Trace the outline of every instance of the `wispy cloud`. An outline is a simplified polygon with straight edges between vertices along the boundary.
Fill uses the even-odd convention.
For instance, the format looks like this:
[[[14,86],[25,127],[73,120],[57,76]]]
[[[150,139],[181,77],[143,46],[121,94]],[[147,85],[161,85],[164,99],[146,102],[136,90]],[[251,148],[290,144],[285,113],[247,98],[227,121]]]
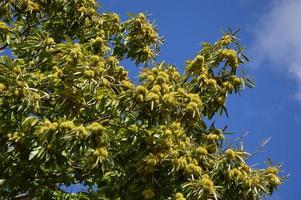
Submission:
[[[298,91],[296,91],[296,98],[301,100],[301,0],[274,0],[268,12],[262,16],[260,18],[255,30],[255,41],[252,48],[253,56],[256,56],[256,60],[261,64],[264,62],[270,62],[273,67],[277,67],[283,69],[288,72],[288,74],[296,80],[298,84]]]

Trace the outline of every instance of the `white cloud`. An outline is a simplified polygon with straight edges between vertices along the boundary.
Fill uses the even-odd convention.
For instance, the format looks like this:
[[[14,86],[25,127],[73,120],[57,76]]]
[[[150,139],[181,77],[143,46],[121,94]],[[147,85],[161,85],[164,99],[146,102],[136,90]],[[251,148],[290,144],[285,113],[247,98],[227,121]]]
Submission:
[[[277,67],[286,70],[290,76],[294,78],[298,83],[298,90],[296,96],[301,101],[301,0],[274,0],[268,12],[261,17],[255,29],[255,42],[253,43],[252,52],[253,56],[256,56],[256,59],[261,65],[265,60],[271,63],[273,67]]]

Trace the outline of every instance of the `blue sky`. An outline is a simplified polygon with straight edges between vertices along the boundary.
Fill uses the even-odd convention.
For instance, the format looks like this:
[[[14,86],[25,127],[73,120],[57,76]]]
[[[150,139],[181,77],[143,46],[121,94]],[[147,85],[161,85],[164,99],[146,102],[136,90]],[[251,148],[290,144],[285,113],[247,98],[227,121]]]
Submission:
[[[247,48],[247,53],[251,59],[250,63],[244,66],[248,73],[253,76],[257,85],[255,89],[245,91],[241,97],[231,96],[227,104],[230,118],[218,120],[221,126],[228,124],[230,130],[235,132],[237,136],[245,132],[249,132],[244,141],[245,146],[249,152],[255,151],[262,141],[268,137],[272,137],[264,152],[257,155],[250,163],[262,162],[270,156],[275,163],[284,163],[283,174],[291,174],[290,178],[279,189],[272,197],[273,200],[301,200],[300,182],[301,178],[301,151],[300,144],[301,136],[299,132],[301,128],[301,14],[301,0],[234,0],[230,1],[214,0],[201,1],[195,0],[176,1],[172,0],[127,0],[102,0],[102,11],[110,11],[119,13],[124,19],[127,13],[147,12],[150,16],[155,21],[161,35],[165,37],[165,43],[161,49],[160,59],[165,60],[171,64],[176,64],[181,71],[185,61],[193,57],[200,48],[199,44],[204,41],[214,42],[220,35],[220,31],[230,27],[234,28],[241,27],[240,37]],[[125,66],[131,69],[133,77],[137,71],[133,66]]]

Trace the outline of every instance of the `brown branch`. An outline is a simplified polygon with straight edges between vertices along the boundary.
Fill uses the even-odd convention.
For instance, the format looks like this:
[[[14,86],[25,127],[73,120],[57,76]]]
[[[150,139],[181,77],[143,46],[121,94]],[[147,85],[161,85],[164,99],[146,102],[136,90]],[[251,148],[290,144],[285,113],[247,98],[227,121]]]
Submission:
[[[47,17],[43,19],[42,19],[36,23],[34,24],[29,24],[28,19],[28,17],[26,22],[27,24],[27,26],[25,30],[24,29],[21,33],[20,32],[21,36],[25,36],[28,32],[30,29],[31,28],[37,25],[50,19],[51,19],[51,17]],[[0,47],[0,51],[4,49],[8,46],[8,44],[6,41],[5,44],[1,46]]]
[[[7,41],[3,46],[0,47],[0,51],[4,49],[8,46],[8,45]]]

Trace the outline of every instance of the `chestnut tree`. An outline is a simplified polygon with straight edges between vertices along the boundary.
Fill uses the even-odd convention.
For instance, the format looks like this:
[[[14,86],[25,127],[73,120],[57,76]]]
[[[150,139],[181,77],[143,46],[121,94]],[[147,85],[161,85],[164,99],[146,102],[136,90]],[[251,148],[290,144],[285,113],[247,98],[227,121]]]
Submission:
[[[263,168],[257,168],[248,163],[250,155],[245,149],[227,141],[226,130],[215,126],[212,119],[223,114],[228,115],[225,105],[229,95],[241,93],[246,87],[254,87],[253,83],[243,71],[241,66],[249,60],[243,53],[244,48],[239,45],[236,31],[224,32],[215,44],[203,43],[199,52],[186,62],[184,73],[180,73],[176,66],[156,60],[163,39],[158,35],[155,25],[142,13],[129,15],[127,20],[121,21],[118,14],[99,12],[99,3],[95,0],[0,0],[0,106],[0,199],[117,199],[124,200],[147,199],[201,200],[205,199],[224,200],[256,200],[270,195],[284,179],[278,175],[280,167],[270,164]],[[120,64],[125,60],[132,60],[132,65],[140,68],[140,81],[134,82],[129,78],[128,71]],[[74,194],[62,189],[73,184],[81,184],[84,190]]]

